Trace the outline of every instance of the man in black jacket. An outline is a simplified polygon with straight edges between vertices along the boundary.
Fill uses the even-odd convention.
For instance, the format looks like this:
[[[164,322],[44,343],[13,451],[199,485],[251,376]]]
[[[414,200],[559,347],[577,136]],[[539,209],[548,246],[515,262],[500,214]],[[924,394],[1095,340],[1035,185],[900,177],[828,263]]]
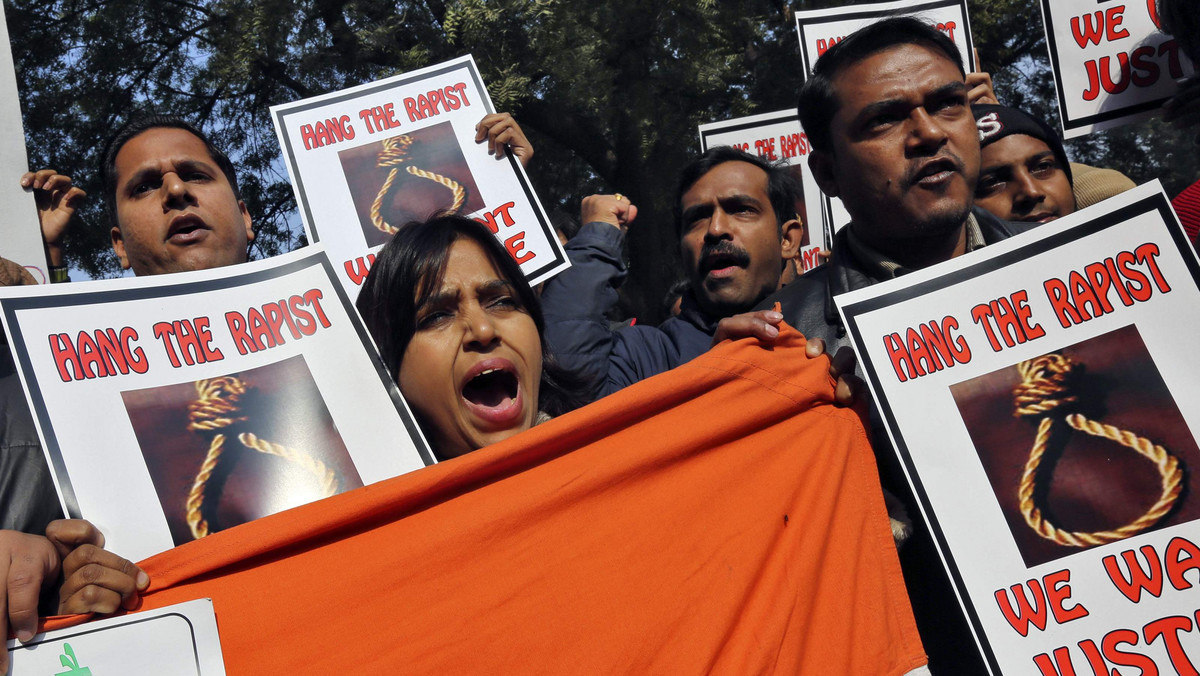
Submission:
[[[864,287],[962,255],[1037,224],[1008,224],[971,205],[980,169],[980,146],[959,51],[951,40],[923,22],[908,17],[887,19],[859,30],[823,54],[801,90],[798,107],[803,126],[813,147],[809,165],[824,193],[841,198],[853,220],[835,236],[832,259],[759,304],[761,310],[780,303],[785,320],[809,338],[822,338],[831,352],[849,344],[832,298],[838,294]],[[964,617],[926,529],[920,526],[900,553],[914,611],[934,674],[986,673]],[[914,502],[894,454],[885,449],[877,453],[884,487],[902,497],[913,514]],[[886,440],[876,410],[871,412],[875,442]]]
[[[626,228],[636,217],[637,208],[621,195],[592,195],[582,205],[583,228],[565,245],[573,267],[547,282],[542,296],[547,340],[562,365],[584,376],[594,399],[687,362],[710,348],[716,336],[754,335],[770,341],[778,331],[763,320],[743,317],[731,324],[729,318],[746,312],[781,285],[781,274],[800,246],[803,228],[795,213],[795,188],[787,169],[732,147],[716,147],[698,157],[683,170],[675,202],[676,230],[689,287],[682,300],[680,313],[657,327],[637,325],[610,329],[605,314],[617,301],[616,289],[626,274],[620,250]]]

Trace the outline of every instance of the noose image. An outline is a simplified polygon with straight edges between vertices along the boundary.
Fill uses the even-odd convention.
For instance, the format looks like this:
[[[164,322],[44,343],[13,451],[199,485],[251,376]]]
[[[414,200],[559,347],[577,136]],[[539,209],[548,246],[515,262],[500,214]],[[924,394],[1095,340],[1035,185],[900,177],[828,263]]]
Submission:
[[[401,135],[381,141],[382,147],[378,154],[377,163],[378,168],[390,168],[389,173],[373,202],[370,211],[372,223],[381,231],[390,234],[395,234],[397,228],[386,222],[382,215],[384,201],[394,185],[400,166],[409,163],[405,170],[411,175],[438,183],[450,190],[453,196],[453,201],[447,212],[456,214],[466,202],[466,188],[454,180],[442,175],[421,169],[411,163],[409,152],[415,140],[409,135]]]
[[[1165,448],[1127,430],[1092,420],[1075,411],[1079,399],[1074,390],[1080,365],[1063,355],[1052,353],[1016,365],[1023,381],[1013,390],[1017,416],[1042,416],[1018,487],[1018,505],[1026,523],[1042,537],[1062,545],[1080,547],[1103,544],[1127,538],[1147,530],[1169,513],[1181,496],[1184,474],[1180,461]],[[1058,527],[1047,518],[1036,503],[1035,493],[1039,480],[1049,482],[1053,470],[1042,471],[1042,463],[1048,442],[1057,426],[1064,423],[1081,432],[1113,441],[1138,453],[1153,462],[1161,475],[1162,493],[1156,503],[1144,514],[1132,522],[1116,529],[1097,532],[1071,532]]]
[[[246,416],[239,415],[239,399],[248,391],[245,383],[237,377],[227,376],[195,381],[197,398],[189,404],[189,419],[188,430],[201,432],[220,430],[248,420]],[[209,449],[191,486],[186,502],[186,521],[194,537],[199,540],[209,534],[209,525],[205,513],[205,495],[207,486],[225,451],[225,433],[218,432],[211,439]],[[338,492],[340,482],[336,472],[319,460],[303,452],[264,440],[249,432],[243,432],[236,437],[245,448],[262,453],[276,456],[295,464],[314,476],[319,483],[323,497],[330,497]]]

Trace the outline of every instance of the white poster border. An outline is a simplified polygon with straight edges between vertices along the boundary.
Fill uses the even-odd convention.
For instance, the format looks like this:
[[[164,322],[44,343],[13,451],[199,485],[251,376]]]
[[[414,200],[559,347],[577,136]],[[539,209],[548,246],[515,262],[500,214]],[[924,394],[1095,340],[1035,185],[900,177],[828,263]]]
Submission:
[[[1172,244],[1177,248],[1190,275],[1190,282],[1200,288],[1200,261],[1182,229],[1159,182],[1152,181],[1114,198],[1106,205],[1098,205],[1009,239],[990,245],[980,252],[963,256],[933,267],[915,271],[902,277],[840,295],[834,299],[891,443],[911,488],[916,496],[921,514],[931,530],[938,554],[953,584],[954,590],[990,674],[1002,674],[995,649],[987,637],[976,606],[968,601],[970,594],[937,516],[932,510],[928,493],[918,473],[911,451],[891,406],[881,394],[885,391],[880,375],[886,366],[874,363],[868,351],[861,349],[865,336],[856,318],[889,306],[948,288],[1108,229],[1121,226],[1142,215],[1158,212],[1168,227]]]

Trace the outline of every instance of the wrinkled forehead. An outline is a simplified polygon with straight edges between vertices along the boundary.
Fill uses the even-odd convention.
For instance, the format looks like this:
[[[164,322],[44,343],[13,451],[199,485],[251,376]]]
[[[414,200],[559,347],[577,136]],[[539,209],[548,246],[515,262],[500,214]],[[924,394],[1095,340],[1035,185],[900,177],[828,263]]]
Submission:
[[[204,140],[187,130],[174,127],[152,127],[141,132],[127,140],[121,147],[114,159],[115,174],[118,186],[133,173],[157,167],[170,167],[179,164],[204,164],[220,172],[218,164],[210,152]]]
[[[685,209],[692,204],[730,197],[747,196],[757,199],[767,200],[768,188],[768,175],[763,169],[748,162],[737,160],[730,160],[714,166],[693,183],[681,197],[681,207]]]
[[[964,82],[961,66],[950,59],[939,49],[920,43],[906,43],[887,47],[871,53],[839,70],[830,80],[839,116],[853,115],[866,106],[889,100],[922,97],[950,85]]]

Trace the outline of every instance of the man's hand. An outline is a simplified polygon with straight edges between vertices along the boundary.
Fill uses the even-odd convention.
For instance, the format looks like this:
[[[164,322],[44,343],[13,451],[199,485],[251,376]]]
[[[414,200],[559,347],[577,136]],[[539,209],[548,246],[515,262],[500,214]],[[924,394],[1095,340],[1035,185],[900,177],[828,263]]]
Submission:
[[[835,404],[842,406],[851,406],[863,396],[866,391],[865,382],[854,373],[857,362],[856,355],[850,347],[842,346],[830,359],[829,375],[836,380],[835,393]],[[811,359],[819,357],[826,354],[826,347],[824,341],[818,337],[807,340],[806,349],[806,356]]]
[[[591,222],[605,222],[623,230],[636,219],[638,209],[625,197],[619,194],[610,195],[604,194],[596,194],[584,198],[581,205],[581,223],[585,224]]]
[[[967,96],[969,104],[985,104],[1000,105],[997,99],[993,89],[992,79],[989,73],[983,72],[973,72],[966,75],[965,81],[968,91]]]
[[[770,347],[779,335],[778,327],[784,317],[781,313],[771,310],[763,310],[735,315],[720,320],[713,337],[713,346],[723,341],[754,337]],[[836,380],[835,393],[835,403],[840,406],[852,406],[865,390],[865,383],[855,375],[856,357],[851,348],[843,346],[830,359],[829,375]],[[826,356],[824,341],[819,338],[807,339],[806,356],[810,359]]]
[[[47,536],[61,557],[64,581],[60,589],[58,614],[72,614],[92,612],[107,614],[122,608],[132,610],[138,603],[139,593],[148,587],[149,579],[145,572],[129,561],[103,549],[104,537],[90,522],[82,520],[56,520],[47,527]]]
[[[24,189],[33,191],[48,261],[51,266],[62,266],[62,241],[68,226],[77,208],[87,195],[83,190],[73,185],[71,178],[60,174],[51,169],[45,169],[35,172],[27,172],[20,178],[20,184]]]
[[[718,323],[712,342],[714,346],[725,340],[735,340],[751,337],[757,338],[764,343],[772,346],[779,333],[778,325],[783,321],[783,314],[772,310],[763,310],[735,315],[721,319]]]
[[[523,167],[527,167],[534,154],[534,149],[513,117],[510,113],[496,113],[484,117],[476,126],[476,142],[480,143],[486,140],[488,144],[488,151],[498,159],[504,158],[507,152],[511,152],[520,162]]]
[[[53,544],[47,538],[4,529],[0,534],[0,574],[6,582],[0,589],[0,634],[7,638],[10,625],[19,640],[25,642],[33,638],[37,628],[39,598],[44,584],[56,580],[58,576],[60,559]],[[8,667],[8,651],[0,651],[0,673],[6,672]]]

